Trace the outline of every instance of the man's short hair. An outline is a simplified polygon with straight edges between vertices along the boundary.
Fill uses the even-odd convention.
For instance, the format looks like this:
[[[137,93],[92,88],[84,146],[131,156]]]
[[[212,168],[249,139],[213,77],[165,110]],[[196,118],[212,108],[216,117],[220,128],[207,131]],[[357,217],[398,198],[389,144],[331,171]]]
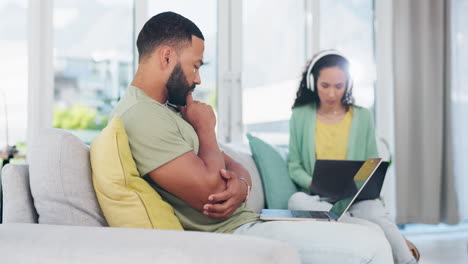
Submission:
[[[204,36],[198,27],[190,20],[179,14],[172,12],[163,12],[154,16],[146,22],[139,34],[137,40],[137,47],[140,61],[146,58],[152,53],[154,49],[161,45],[166,45],[174,47],[177,51],[190,44],[191,46],[192,35],[204,40]]]

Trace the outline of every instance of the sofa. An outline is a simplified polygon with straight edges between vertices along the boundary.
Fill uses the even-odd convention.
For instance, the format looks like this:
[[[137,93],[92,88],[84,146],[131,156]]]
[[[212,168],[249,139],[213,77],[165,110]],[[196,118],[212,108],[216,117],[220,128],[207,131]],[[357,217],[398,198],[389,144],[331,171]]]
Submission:
[[[300,263],[299,252],[283,242],[247,236],[201,232],[109,227],[98,204],[92,182],[89,154],[89,147],[74,135],[66,131],[58,129],[46,129],[39,132],[28,151],[28,164],[9,164],[2,169],[3,211],[3,224],[0,224],[0,254],[3,263],[194,263]],[[249,207],[258,213],[265,205],[265,201],[262,180],[247,145],[221,145],[223,151],[242,164],[251,174],[253,185],[248,203]]]

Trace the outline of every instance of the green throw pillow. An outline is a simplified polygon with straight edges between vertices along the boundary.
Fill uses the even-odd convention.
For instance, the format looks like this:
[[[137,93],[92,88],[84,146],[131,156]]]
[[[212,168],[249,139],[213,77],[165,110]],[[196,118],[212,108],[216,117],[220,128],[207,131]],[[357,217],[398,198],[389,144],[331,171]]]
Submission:
[[[288,209],[288,201],[293,193],[297,192],[297,188],[289,176],[286,158],[287,153],[278,148],[273,146],[254,136],[247,134],[252,155],[261,176],[266,202],[266,207],[270,209]]]

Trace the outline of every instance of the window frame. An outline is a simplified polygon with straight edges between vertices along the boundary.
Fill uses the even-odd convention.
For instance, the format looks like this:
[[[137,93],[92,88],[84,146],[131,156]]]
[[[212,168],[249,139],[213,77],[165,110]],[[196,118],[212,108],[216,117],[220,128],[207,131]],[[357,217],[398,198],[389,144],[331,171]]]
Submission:
[[[28,106],[27,129],[27,144],[31,145],[36,135],[41,129],[52,127],[53,115],[53,91],[54,87],[53,82],[54,75],[53,66],[53,0],[42,0],[44,1],[28,0],[28,43]]]

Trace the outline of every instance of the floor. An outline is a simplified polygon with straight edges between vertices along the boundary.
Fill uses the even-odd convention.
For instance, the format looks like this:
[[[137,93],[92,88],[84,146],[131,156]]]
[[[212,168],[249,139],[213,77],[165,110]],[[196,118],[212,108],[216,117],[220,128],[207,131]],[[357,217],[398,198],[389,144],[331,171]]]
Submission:
[[[417,246],[421,254],[420,264],[468,264],[468,223],[464,223],[456,226],[439,225],[435,226],[427,225],[407,225],[402,229],[402,233]]]

